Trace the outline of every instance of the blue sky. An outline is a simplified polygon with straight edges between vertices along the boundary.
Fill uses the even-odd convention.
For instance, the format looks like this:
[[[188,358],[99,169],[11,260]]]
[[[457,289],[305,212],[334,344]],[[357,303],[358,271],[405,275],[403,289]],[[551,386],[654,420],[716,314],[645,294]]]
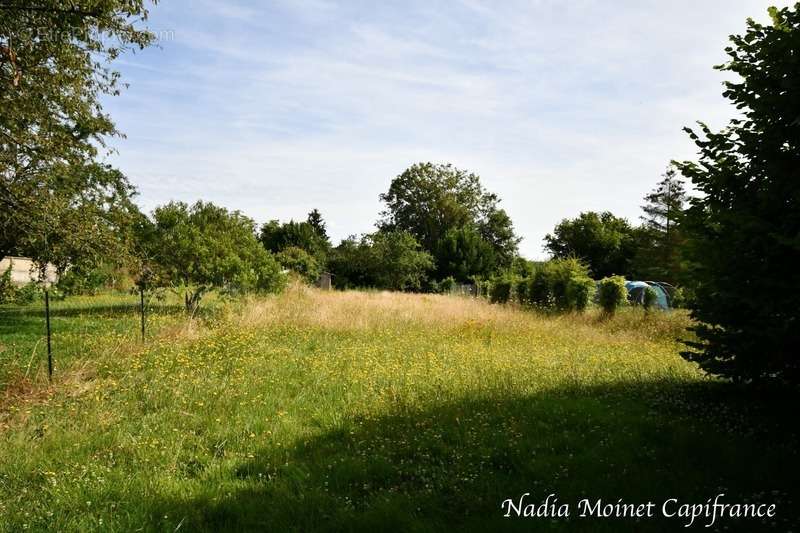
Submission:
[[[162,36],[160,46],[125,56],[115,64],[129,86],[121,96],[107,99],[105,106],[127,138],[114,140],[112,162],[124,171],[140,191],[139,203],[147,211],[168,200],[208,200],[241,211],[259,221],[301,219],[313,208],[321,209],[335,242],[347,235],[371,231],[381,209],[378,196],[395,176],[417,161],[449,162],[479,174],[487,188],[498,194],[523,239],[520,252],[531,258],[543,258],[542,238],[560,220],[586,210],[608,210],[636,222],[642,197],[655,185],[670,159],[693,157],[695,150],[681,128],[700,119],[718,128],[734,113],[721,96],[723,76],[710,67],[723,61],[728,34],[743,32],[747,16],[766,21],[767,2],[750,0],[680,1],[472,1],[334,2],[329,0],[253,2],[164,1],[153,8],[147,26]]]

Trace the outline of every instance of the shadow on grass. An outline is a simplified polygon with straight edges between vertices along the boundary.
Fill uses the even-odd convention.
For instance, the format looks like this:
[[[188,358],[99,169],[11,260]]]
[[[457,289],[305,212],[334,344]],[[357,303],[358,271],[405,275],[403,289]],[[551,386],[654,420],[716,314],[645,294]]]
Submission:
[[[87,317],[112,318],[121,316],[138,315],[140,307],[138,303],[127,303],[100,305],[89,303],[82,305],[69,305],[63,306],[59,303],[52,303],[50,311],[51,317]],[[30,317],[43,318],[45,314],[44,303],[40,305],[29,305],[29,306],[0,309],[0,316],[7,317]],[[147,313],[153,313],[174,315],[186,313],[185,308],[179,305],[169,304],[161,305],[157,304],[147,308]]]
[[[51,319],[65,318],[82,319],[107,319],[138,318],[140,314],[140,306],[137,302],[101,305],[93,303],[65,305],[59,302],[51,304],[50,313]],[[32,328],[41,329],[45,316],[44,303],[21,306],[6,306],[0,307],[0,336],[4,333],[14,333],[21,329]],[[184,306],[176,304],[163,304],[155,303],[146,307],[146,315],[177,316],[189,317]],[[219,314],[219,309],[208,307],[200,307],[193,316],[198,319],[215,319]]]
[[[162,500],[152,504],[152,529],[173,529],[179,520],[187,531],[454,531],[541,530],[594,531],[680,531],[686,521],[660,518],[660,505],[670,497],[686,503],[704,503],[716,494],[725,493],[724,501],[776,503],[778,509],[774,524],[747,519],[718,521],[719,530],[756,531],[787,531],[797,520],[796,472],[800,471],[796,428],[785,425],[792,413],[789,398],[756,396],[731,385],[712,383],[647,382],[561,389],[517,398],[501,391],[489,396],[443,402],[421,409],[398,405],[395,413],[375,418],[351,418],[337,427],[287,449],[269,445],[232,473],[215,475],[215,486],[192,498]],[[606,502],[655,503],[655,518],[645,520],[578,518],[577,501],[582,498]],[[530,492],[528,503],[538,503],[549,494],[570,505],[570,519],[504,518],[501,501]]]

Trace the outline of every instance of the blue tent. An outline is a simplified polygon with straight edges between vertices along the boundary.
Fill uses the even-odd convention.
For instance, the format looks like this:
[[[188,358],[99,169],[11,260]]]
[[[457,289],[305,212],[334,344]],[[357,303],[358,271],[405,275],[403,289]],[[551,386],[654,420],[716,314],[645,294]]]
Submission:
[[[644,303],[644,297],[645,289],[649,287],[656,291],[656,306],[661,309],[665,310],[670,308],[670,298],[667,289],[666,284],[651,281],[647,282],[643,281],[627,281],[625,285],[628,292],[628,298],[631,303],[640,304]]]

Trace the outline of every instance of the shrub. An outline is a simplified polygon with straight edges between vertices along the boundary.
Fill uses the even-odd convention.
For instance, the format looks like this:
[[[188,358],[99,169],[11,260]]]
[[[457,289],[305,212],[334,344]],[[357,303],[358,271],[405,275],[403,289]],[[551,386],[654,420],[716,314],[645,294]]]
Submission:
[[[0,276],[0,304],[12,302],[14,299],[16,293],[16,289],[11,281],[11,266]]]
[[[104,263],[92,266],[78,265],[68,269],[59,279],[57,286],[59,291],[67,295],[97,294],[101,289],[114,289],[122,291],[130,289],[132,283],[128,274],[121,269],[110,263]]]
[[[585,309],[591,299],[594,284],[588,273],[588,267],[577,258],[552,260],[538,266],[533,276],[527,284],[525,296],[531,304],[541,309],[554,308],[561,311],[581,311]]]
[[[522,305],[528,305],[529,303],[528,293],[529,281],[528,279],[521,279],[516,282],[514,288],[516,296],[517,301]]]
[[[590,277],[573,276],[570,280],[568,287],[568,298],[574,310],[581,312],[585,310],[592,299],[595,289],[595,283]]]
[[[551,306],[553,299],[551,289],[550,273],[545,264],[538,268],[529,282],[526,292],[529,301],[533,306],[541,308],[547,308]]]
[[[428,282],[428,272],[435,268],[431,255],[423,250],[417,240],[408,232],[387,230],[363,235],[359,238],[352,236],[342,241],[331,253],[329,264],[331,272],[335,275],[334,282],[337,288],[371,287],[380,289],[410,291],[433,290],[437,287]]]
[[[445,291],[437,280],[425,277],[421,284],[421,291],[428,293],[447,293],[450,291]]]
[[[683,308],[687,306],[688,301],[690,298],[690,294],[687,290],[682,287],[676,287],[670,296],[670,303],[671,307],[676,308]]]
[[[452,292],[456,284],[455,277],[449,276],[439,282],[439,290],[443,293],[448,294]]]
[[[26,305],[34,302],[41,293],[40,287],[34,282],[29,283],[20,287],[15,286],[11,280],[11,268],[9,267],[0,277],[0,304],[9,303],[20,305]]]
[[[625,278],[621,276],[611,276],[603,279],[599,282],[598,291],[598,302],[605,314],[609,315],[613,315],[619,307],[623,306],[627,301],[627,290],[625,286]]]
[[[650,312],[656,304],[658,296],[656,290],[652,287],[646,287],[644,291],[643,296],[642,304],[646,312]]]
[[[515,282],[509,278],[498,278],[493,280],[490,292],[490,303],[506,303],[512,298],[513,287]]]
[[[251,290],[260,294],[272,294],[281,292],[287,285],[287,278],[282,272],[281,265],[275,260],[273,255],[266,252],[255,262],[253,269],[254,274],[251,282],[247,285],[243,285],[242,289],[246,291]]]
[[[38,284],[34,282],[31,282],[16,289],[13,301],[15,304],[22,305],[27,305],[32,303],[41,295],[42,291]],[[56,299],[58,299],[58,295],[56,290]]]
[[[475,281],[476,285],[476,292],[478,297],[484,298],[488,298],[490,295],[492,287],[492,281],[478,278],[477,277]]]
[[[315,283],[321,274],[321,268],[318,262],[313,256],[303,249],[295,246],[289,246],[274,256],[283,267],[296,273],[302,277],[307,283]]]

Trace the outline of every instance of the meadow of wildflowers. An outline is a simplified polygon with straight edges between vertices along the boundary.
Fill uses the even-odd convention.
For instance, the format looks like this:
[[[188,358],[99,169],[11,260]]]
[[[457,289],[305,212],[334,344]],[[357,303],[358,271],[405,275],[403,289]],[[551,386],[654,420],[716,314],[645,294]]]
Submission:
[[[0,531],[394,530],[529,529],[632,531],[676,529],[661,522],[553,520],[528,521],[503,518],[500,502],[525,492],[572,501],[579,497],[644,501],[670,497],[703,501],[721,491],[744,500],[768,498],[788,510],[797,498],[792,472],[798,472],[796,440],[781,429],[781,413],[732,386],[709,379],[678,355],[688,318],[680,313],[646,315],[631,309],[605,321],[596,314],[549,316],[464,298],[379,292],[323,292],[295,286],[281,296],[233,302],[211,301],[206,313],[191,321],[167,303],[151,309],[148,342],[139,341],[136,310],[128,296],[77,299],[55,305],[57,373],[51,386],[42,372],[41,317],[36,311],[3,310],[0,339]],[[794,514],[785,512],[762,526],[784,531]],[[753,530],[753,523],[727,523],[729,529]]]

